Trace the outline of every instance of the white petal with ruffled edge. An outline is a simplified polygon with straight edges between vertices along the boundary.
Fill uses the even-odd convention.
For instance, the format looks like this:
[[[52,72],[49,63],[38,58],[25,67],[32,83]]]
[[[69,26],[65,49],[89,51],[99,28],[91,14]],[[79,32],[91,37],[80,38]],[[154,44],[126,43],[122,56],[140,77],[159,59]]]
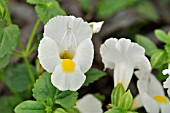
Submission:
[[[78,100],[76,104],[76,108],[78,108],[81,113],[103,113],[102,106],[101,102],[92,95],[90,94],[85,95],[83,98],[82,98]]]
[[[93,44],[91,40],[92,39],[85,39],[85,40],[81,42],[77,49],[76,53],[75,58],[74,58],[77,63],[80,67],[83,72],[84,73],[88,71],[92,65],[93,60],[94,56],[94,49]]]
[[[46,38],[43,38],[40,42],[38,49],[38,57],[40,61],[40,63],[44,69],[51,73],[52,72],[53,72],[55,68],[60,62],[61,61],[59,57],[59,52],[58,47],[55,41],[50,38],[44,37]]]
[[[170,75],[163,84],[165,84],[163,86],[164,88],[168,88],[167,92],[170,98]]]
[[[45,37],[49,37],[56,41],[58,45],[59,46],[60,46],[62,41],[65,34],[68,29],[73,33],[75,38],[76,38],[77,45],[78,45],[85,39],[90,38],[91,40],[92,36],[92,30],[87,22],[86,22],[81,18],[77,18],[73,16],[57,16],[53,18],[49,20],[49,21],[45,26],[44,31],[44,35]]]
[[[98,33],[101,29],[104,22],[105,21],[100,21],[102,22],[90,22],[89,24],[92,28],[93,29],[93,33]]]
[[[102,45],[100,49],[100,53],[102,57],[102,60],[106,68],[107,67],[108,67],[112,69],[114,68],[114,83],[115,87],[118,83],[122,83],[126,90],[131,80],[133,74],[134,68],[136,68],[143,71],[149,71],[152,69],[148,60],[145,56],[144,52],[145,52],[144,48],[135,43],[132,42],[128,39],[121,38],[120,40],[111,38],[107,40],[106,40],[104,44]]]
[[[80,70],[79,66],[76,65],[74,72],[63,72],[62,69],[61,65],[58,65],[55,69],[51,76],[51,80],[52,84],[60,90],[63,91],[67,90],[76,91],[82,86],[85,81],[86,77],[82,71]]]

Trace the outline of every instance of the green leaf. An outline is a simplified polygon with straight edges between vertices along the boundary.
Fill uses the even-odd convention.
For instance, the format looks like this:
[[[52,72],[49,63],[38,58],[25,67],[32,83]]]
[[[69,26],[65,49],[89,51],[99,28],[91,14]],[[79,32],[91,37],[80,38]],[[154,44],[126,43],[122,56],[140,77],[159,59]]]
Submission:
[[[76,108],[70,108],[65,110],[67,111],[65,112],[70,113],[82,113]]]
[[[133,100],[132,93],[131,95],[130,89],[129,91],[123,94],[118,105],[118,107],[119,107],[125,110],[125,111],[129,110],[132,104]]]
[[[165,51],[163,50],[157,50],[151,57],[151,64],[153,68],[159,68],[160,67],[167,62],[167,55]]]
[[[113,105],[117,106],[119,103],[123,94],[125,93],[125,90],[122,84],[118,84],[113,90],[111,96],[111,101]]]
[[[61,92],[61,91],[57,93],[55,97],[57,97],[55,99],[55,103],[60,104],[62,107],[67,108],[71,108],[75,106],[77,101],[78,95],[78,93],[77,92],[69,91],[65,91]]]
[[[57,1],[50,2],[50,0],[48,3],[41,5],[36,5],[36,11],[39,17],[44,24],[45,24],[52,18],[58,15],[66,15],[65,11],[62,9],[60,7]]]
[[[0,109],[0,113],[12,113],[15,106],[21,102],[22,101],[20,97],[16,96],[1,96],[0,99],[0,104],[1,102]]]
[[[40,77],[36,82],[33,89],[33,96],[36,100],[41,101],[46,101],[51,102],[49,101],[54,101],[55,94],[57,89],[52,85],[51,81],[51,77],[49,73],[45,72],[45,74],[44,72],[42,76],[40,76]]]
[[[154,54],[154,53],[157,49],[157,47],[149,38],[142,35],[136,35],[136,42],[140,45],[145,48],[146,54],[146,55],[150,56]]]
[[[4,68],[9,64],[11,56],[10,54],[6,54],[5,56],[0,58],[0,69]]]
[[[0,19],[3,19],[5,17],[6,13],[6,2],[4,0],[0,0]]]
[[[32,85],[29,77],[29,74],[25,65],[26,64],[17,64],[9,67],[4,71],[3,80],[12,91],[19,92],[23,92],[31,88]],[[34,73],[35,71],[35,69],[32,65],[32,69]]]
[[[17,44],[17,43],[19,36],[20,31],[18,27],[19,26],[14,25],[10,25],[2,29],[1,27],[0,32],[0,51],[1,55],[0,53],[0,58],[4,57],[5,55],[9,53],[13,50],[14,50]]]
[[[45,108],[45,107],[41,102],[28,100],[29,101],[25,101],[20,104],[16,107],[14,111],[16,112],[14,113],[46,113]]]
[[[123,0],[100,0],[97,6],[97,17],[102,18],[106,18],[118,12],[119,11],[120,11],[137,3],[139,1],[137,0],[126,0],[126,2]]]
[[[127,113],[125,111],[119,108],[113,108],[111,109],[110,109],[104,113]]]
[[[170,52],[170,45],[166,44],[164,47],[167,53],[169,54]]]
[[[147,19],[152,20],[150,21],[155,21],[159,19],[159,15],[156,10],[153,4],[153,3],[148,0],[144,0],[140,1],[140,2],[137,6],[136,4],[136,9],[135,7],[136,11],[138,11],[140,15]]]
[[[163,31],[159,29],[155,30],[155,32],[156,38],[162,42],[169,44],[170,44],[170,38],[168,38],[167,34]]]
[[[52,113],[67,113],[66,111],[60,108],[58,108]],[[71,112],[67,112],[69,113]]]
[[[86,72],[85,76],[86,74],[86,80],[84,84],[82,85],[87,86],[89,85],[89,84],[94,82],[95,81],[96,81],[102,77],[106,75],[106,73],[96,68],[92,68],[87,72]]]
[[[52,1],[56,1],[54,0],[27,0],[27,3],[33,4],[37,5],[35,4],[45,4]]]

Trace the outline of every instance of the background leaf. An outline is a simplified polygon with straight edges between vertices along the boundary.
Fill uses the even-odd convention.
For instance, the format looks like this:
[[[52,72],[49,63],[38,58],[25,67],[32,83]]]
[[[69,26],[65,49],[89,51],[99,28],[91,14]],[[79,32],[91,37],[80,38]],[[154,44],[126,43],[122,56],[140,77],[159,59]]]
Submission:
[[[162,42],[170,44],[170,40],[165,32],[159,29],[155,30],[155,32],[156,38]]]
[[[140,45],[145,48],[145,51],[146,55],[150,56],[154,54],[157,49],[158,51],[157,47],[149,38],[142,35],[136,35],[136,42]]]
[[[29,101],[25,101],[20,104],[16,107],[14,111],[17,113],[46,113],[45,108],[45,107],[41,102],[28,100]]]
[[[1,96],[0,99],[0,104],[1,102],[0,107],[0,113],[13,113],[13,111],[14,107],[22,101],[23,100],[19,97],[17,96]]]
[[[87,72],[85,73],[86,77],[86,80],[84,84],[82,85],[86,86],[90,85],[89,84],[94,82],[95,81],[96,81],[102,77],[106,75],[106,73],[96,68],[92,68]]]

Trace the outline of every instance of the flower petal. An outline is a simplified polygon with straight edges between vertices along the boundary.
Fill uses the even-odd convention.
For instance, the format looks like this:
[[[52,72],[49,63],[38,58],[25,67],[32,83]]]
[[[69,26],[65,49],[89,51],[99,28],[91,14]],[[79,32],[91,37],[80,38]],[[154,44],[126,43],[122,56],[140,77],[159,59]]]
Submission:
[[[144,106],[144,108],[145,108],[147,112],[152,113],[159,113],[159,108],[160,110],[159,104],[151,97],[146,93],[145,92],[142,96],[142,102]]]
[[[170,102],[167,104],[161,104],[161,113],[169,113],[170,111]]]
[[[164,90],[162,85],[158,79],[157,81],[157,78],[153,75],[150,76],[150,81],[148,87],[148,94],[152,96],[164,96],[165,94],[164,95]]]
[[[131,107],[131,110],[135,110],[142,107],[143,106],[142,102],[141,97],[142,96],[138,95],[134,98],[133,103]]]
[[[67,90],[76,91],[82,86],[85,81],[86,77],[84,74],[76,64],[75,70],[74,72],[66,73],[68,72],[64,72],[63,73],[62,68],[60,64],[59,66],[57,66],[51,76],[51,80],[52,84],[60,90],[63,91]]]
[[[88,71],[92,65],[93,60],[94,56],[94,49],[91,39],[86,39],[82,42],[81,42],[77,49],[76,53],[75,58],[74,58],[77,63],[80,67],[80,68],[83,72],[84,73]]]
[[[90,94],[85,95],[81,100],[80,98],[76,104],[76,108],[78,108],[79,109],[81,113],[103,113],[102,106],[101,102],[92,95]]]
[[[100,21],[102,22],[92,22],[88,24],[91,26],[92,26],[93,32],[94,33],[98,33],[101,29],[104,22],[105,21]]]
[[[51,73],[52,72],[53,72],[55,68],[59,63],[60,62],[59,53],[58,47],[55,41],[49,38],[45,37],[46,38],[43,38],[40,42],[38,49],[38,57],[40,61],[40,63],[45,70]]]
[[[58,45],[59,46],[60,46],[63,39],[64,35],[68,29],[72,31],[76,39],[77,45],[79,45],[84,39],[91,38],[92,36],[92,30],[87,22],[83,22],[85,21],[81,18],[77,18],[73,16],[57,16],[49,20],[49,22],[45,25],[44,34],[45,37],[49,37],[56,41]]]

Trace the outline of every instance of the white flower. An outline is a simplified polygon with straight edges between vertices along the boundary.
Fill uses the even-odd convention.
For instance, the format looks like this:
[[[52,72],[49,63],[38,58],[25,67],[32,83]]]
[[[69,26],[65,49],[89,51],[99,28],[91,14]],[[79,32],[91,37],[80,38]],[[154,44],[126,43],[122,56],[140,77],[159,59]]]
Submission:
[[[162,86],[160,82],[157,80],[155,76],[151,74],[149,79],[138,80],[137,85],[141,99],[143,105],[148,113],[159,113],[160,109],[161,111],[161,113],[170,113],[170,102],[167,97],[165,97],[164,91]]]
[[[165,87],[163,88],[168,88],[167,93],[168,91],[169,98],[170,96],[170,76],[169,76],[163,84],[165,84],[163,86]],[[170,75],[170,63],[168,66],[168,69],[163,70],[163,72],[162,72],[164,75],[169,74]]]
[[[106,68],[114,69],[114,83],[115,87],[119,82],[120,84],[121,82],[126,90],[131,80],[133,74],[134,68],[136,68],[140,70],[145,71],[147,72],[151,70],[150,62],[149,61],[145,56],[144,52],[145,52],[144,48],[135,43],[132,42],[128,39],[121,38],[119,40],[115,38],[111,38],[107,40],[106,40],[104,44],[102,45],[100,49],[100,53],[102,57],[102,60]]]
[[[103,26],[104,21],[100,21],[102,22],[92,22],[88,24],[92,27],[93,30],[93,33],[97,33],[101,30],[102,24]]]
[[[41,41],[39,45],[38,52],[38,57],[43,68],[50,73],[52,73],[51,78],[52,84],[60,90],[64,91],[65,90],[70,90],[75,91],[79,89],[85,81],[86,77],[84,73],[88,71],[92,64],[94,53],[93,45],[91,40],[92,36],[92,30],[87,22],[85,22],[80,18],[76,18],[73,16],[57,16],[53,18],[45,25],[44,32],[44,37]]]
[[[78,100],[76,104],[76,108],[78,108],[81,113],[103,113],[102,107],[102,103],[96,98],[92,95],[90,94],[85,95],[82,99],[80,99]]]

